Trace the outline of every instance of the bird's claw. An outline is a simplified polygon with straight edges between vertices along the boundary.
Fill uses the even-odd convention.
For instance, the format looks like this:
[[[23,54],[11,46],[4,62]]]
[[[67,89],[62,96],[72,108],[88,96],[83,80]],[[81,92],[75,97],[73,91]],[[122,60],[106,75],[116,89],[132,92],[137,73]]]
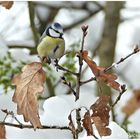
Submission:
[[[42,57],[41,61],[45,63],[51,64],[49,63],[51,63],[51,59],[50,58],[45,56],[46,57]]]

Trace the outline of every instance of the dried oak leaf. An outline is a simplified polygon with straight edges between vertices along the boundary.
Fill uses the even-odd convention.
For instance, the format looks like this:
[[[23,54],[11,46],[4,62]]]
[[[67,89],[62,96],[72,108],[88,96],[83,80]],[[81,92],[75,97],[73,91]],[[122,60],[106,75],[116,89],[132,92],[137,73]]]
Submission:
[[[99,99],[89,108],[92,110],[93,114],[91,115],[93,123],[95,123],[95,125],[101,137],[102,136],[107,136],[111,134],[111,129],[106,127],[109,125],[109,119],[110,115],[109,117],[110,106],[108,105],[110,97],[108,96],[100,96]]]
[[[136,110],[140,108],[140,89],[138,90],[134,90],[134,92],[133,97],[132,97],[128,100],[126,104],[122,109],[123,112],[128,116],[132,115]]]
[[[114,80],[118,79],[117,78],[117,76],[113,74],[108,74],[104,72],[105,68],[97,66],[95,62],[88,56],[88,52],[87,51],[83,51],[82,54],[82,58],[88,65],[92,71],[96,78],[98,80],[103,82],[110,87],[111,87],[116,90],[121,91],[120,86],[120,84]]]
[[[33,63],[26,65],[22,68],[22,73],[17,75],[12,79],[12,83],[17,86],[14,94],[13,96],[13,100],[16,104],[17,102],[17,113],[20,114],[18,115],[23,114],[25,122],[26,122],[30,121],[34,128],[41,128],[41,124],[39,118],[38,111],[38,107],[37,96],[38,94],[43,92],[44,88],[45,78],[46,77],[45,74],[44,69],[43,71],[41,63],[37,62],[33,62]]]
[[[0,1],[0,5],[1,5],[7,9],[10,9],[12,7],[13,3],[13,1]]]
[[[0,125],[0,139],[6,139],[6,134],[5,125],[1,124]]]
[[[93,136],[94,135],[93,132],[92,124],[91,117],[89,111],[87,111],[84,116],[84,119],[82,120],[83,124],[83,126],[86,130],[87,132],[87,136],[91,136],[92,135]]]

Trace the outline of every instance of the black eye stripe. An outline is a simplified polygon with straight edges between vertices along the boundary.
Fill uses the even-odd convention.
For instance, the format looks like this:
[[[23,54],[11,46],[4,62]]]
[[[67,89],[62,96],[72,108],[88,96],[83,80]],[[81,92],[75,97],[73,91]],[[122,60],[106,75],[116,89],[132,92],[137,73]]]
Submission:
[[[60,34],[60,32],[56,30],[51,27],[49,28],[55,31],[55,32]]]

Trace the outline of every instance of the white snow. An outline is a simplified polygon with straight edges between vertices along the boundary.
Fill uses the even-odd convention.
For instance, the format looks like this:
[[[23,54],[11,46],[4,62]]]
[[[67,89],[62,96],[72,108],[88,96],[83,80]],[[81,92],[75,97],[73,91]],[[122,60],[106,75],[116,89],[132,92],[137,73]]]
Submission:
[[[71,110],[83,106],[89,108],[91,104],[95,102],[97,98],[95,94],[95,85],[94,81],[89,83],[81,88],[80,99],[75,102],[74,95],[63,95],[67,89],[65,85],[61,86],[56,89],[56,97],[52,97],[46,100],[43,105],[44,111],[40,110],[40,119],[42,124],[49,125],[68,126],[68,116]],[[8,50],[6,42],[21,41],[20,43],[25,45],[27,41],[31,41],[32,37],[31,29],[30,31],[29,26],[29,19],[27,6],[27,2],[14,2],[13,7],[9,10],[5,10],[5,8],[1,8],[0,11],[1,20],[0,23],[3,28],[0,28],[0,58],[4,56]],[[139,36],[140,22],[139,18],[131,20],[126,20],[120,24],[117,37],[116,52],[115,62],[119,60],[123,57],[130,53],[133,49],[133,45],[140,44]],[[64,138],[72,138],[71,132],[67,130],[38,130],[34,131],[33,129],[22,129],[6,126],[7,138],[19,139],[38,138],[40,139],[45,138],[61,139]],[[135,88],[140,88],[140,84],[139,80],[140,74],[139,75],[140,63],[140,54],[136,54],[115,68],[118,73],[123,71],[123,75],[127,78],[129,83]],[[104,21],[104,14],[102,11],[90,20],[84,22],[89,25],[89,32],[86,38],[85,43],[85,49],[93,51],[100,40],[102,33]],[[76,14],[76,11],[67,11],[67,9],[63,9],[59,11],[58,16],[54,19],[64,25],[69,25],[78,18],[86,16],[86,13],[82,12]],[[7,95],[2,94],[2,88],[0,85],[0,109],[7,109],[16,112],[16,105],[12,102],[12,98],[14,91],[9,92]],[[28,49],[11,49],[12,56],[18,61],[39,61],[38,56],[30,56]],[[127,101],[131,98],[132,94],[132,90],[128,87],[127,92],[123,95],[115,108],[118,122],[121,123],[124,117],[124,113],[122,113],[122,108]],[[127,139],[128,135],[119,125],[114,122],[110,121],[109,127],[110,127],[112,131],[112,135],[102,138],[107,139]],[[65,33],[66,47],[70,44],[81,39],[81,34],[80,25],[71,30]],[[140,127],[139,123],[140,109],[139,109],[129,118],[130,124],[128,125],[128,129],[140,133]],[[140,11],[131,12],[121,10],[122,17],[128,18],[140,13]],[[140,8],[140,1],[128,1],[126,5],[128,7],[135,7]],[[80,135],[79,139],[94,139],[94,137],[86,135],[85,129]],[[90,78],[92,73],[90,69],[89,69],[84,79]],[[0,121],[5,117],[4,113],[0,113]],[[22,123],[23,121],[22,116],[17,115],[17,117]],[[9,118],[6,120],[10,122],[16,123],[13,119]],[[119,93],[113,93],[115,99]],[[47,11],[44,9],[38,9],[42,12]],[[42,19],[45,18],[45,14],[41,13],[42,15]],[[127,82],[122,79],[119,80],[122,82]],[[31,42],[31,46],[34,46],[33,42]],[[97,130],[96,129],[96,133],[99,138]],[[57,5],[60,2],[56,2]],[[39,107],[42,108],[42,106]]]
[[[139,121],[140,117],[140,109],[138,109],[135,113],[130,116],[128,120],[130,121],[130,124],[128,124],[128,130],[133,131],[135,131],[139,133],[140,135],[140,124],[139,126],[140,122],[140,119]]]
[[[128,139],[128,134],[123,130],[125,129],[123,129],[116,123],[112,121],[112,122],[109,123],[109,127],[112,131],[111,135],[109,136],[105,136],[101,138],[105,139]]]

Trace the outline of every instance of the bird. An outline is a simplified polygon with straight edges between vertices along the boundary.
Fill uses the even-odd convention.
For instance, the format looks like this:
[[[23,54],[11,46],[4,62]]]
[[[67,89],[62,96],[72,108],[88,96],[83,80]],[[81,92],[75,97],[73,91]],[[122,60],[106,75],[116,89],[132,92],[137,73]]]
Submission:
[[[65,41],[63,37],[63,28],[61,24],[57,22],[52,23],[49,27],[47,27],[40,39],[40,43],[38,44],[37,49],[38,54],[41,59],[41,61],[45,62],[49,64],[50,64],[52,59],[58,60],[59,59],[64,55],[65,49]]]

